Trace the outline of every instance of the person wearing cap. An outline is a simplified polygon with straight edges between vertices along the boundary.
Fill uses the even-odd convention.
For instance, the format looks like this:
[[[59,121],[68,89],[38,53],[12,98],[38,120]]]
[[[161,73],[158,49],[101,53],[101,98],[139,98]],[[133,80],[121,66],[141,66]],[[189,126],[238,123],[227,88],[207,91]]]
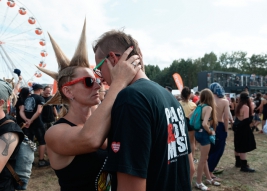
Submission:
[[[230,114],[229,105],[229,101],[226,99],[224,99],[225,92],[223,88],[219,83],[215,82],[211,84],[209,88],[213,93],[216,105],[216,113],[218,121],[218,124],[216,130],[216,137],[215,144],[212,144],[209,153],[208,164],[211,177],[218,181],[220,181],[220,179],[216,177],[213,173],[220,160],[220,159],[223,154],[225,148],[227,135],[229,118],[229,112]]]
[[[15,191],[15,180],[10,172],[6,166],[7,162],[8,163],[14,168],[14,166],[16,162],[16,158],[19,148],[19,146],[22,141],[24,137],[23,133],[19,126],[15,123],[6,123],[7,119],[8,120],[3,109],[4,103],[6,103],[13,91],[10,85],[6,82],[0,79],[0,134],[0,186],[1,190],[8,190]]]
[[[41,116],[42,110],[45,103],[44,97],[40,96],[43,90],[43,86],[39,84],[35,83],[32,85],[33,93],[25,100],[23,105],[21,107],[20,111],[20,115],[25,122],[26,122],[27,126],[28,129],[25,129],[24,132],[28,137],[29,139],[33,141],[34,136],[35,136],[39,144],[39,159],[38,166],[41,167],[48,166],[49,162],[45,160],[44,161],[44,156],[46,147],[46,143],[44,139],[45,131],[44,125],[41,118]]]

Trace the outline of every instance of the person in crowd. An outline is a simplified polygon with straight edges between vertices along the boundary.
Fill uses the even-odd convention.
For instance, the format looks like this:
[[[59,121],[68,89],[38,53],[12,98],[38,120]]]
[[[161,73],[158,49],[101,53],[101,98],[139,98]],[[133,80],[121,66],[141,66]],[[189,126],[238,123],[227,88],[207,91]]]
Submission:
[[[58,115],[56,107],[56,105],[45,105],[47,106],[43,106],[42,112],[41,114],[42,120],[44,124],[45,130],[49,129],[52,126],[56,119],[58,119]],[[51,93],[51,88],[50,86],[46,86],[43,88],[43,92],[42,97],[44,98],[45,102],[45,103],[52,98]]]
[[[142,54],[137,41],[130,36],[121,31],[112,30],[103,34],[93,45],[97,67],[100,71],[99,75],[103,77],[108,84],[112,84],[116,78],[111,78],[108,65],[102,61],[107,58],[115,68],[125,49],[132,46],[133,48],[133,54],[139,54],[141,58],[139,63],[132,63],[136,67],[141,64],[141,68],[129,86],[121,91],[118,95],[113,106],[111,116],[111,128],[108,140],[108,159],[104,168],[112,174],[112,189],[120,191],[123,190],[141,191],[160,190],[191,190],[191,188],[190,175],[190,164],[193,165],[193,161],[186,122],[182,107],[175,97],[156,83],[149,80],[144,71],[144,67],[142,59]]]
[[[248,93],[249,96],[249,93],[250,95],[249,90],[248,86],[245,86],[244,91]]]
[[[233,118],[234,121],[235,119],[235,113],[236,105],[236,101],[234,97],[231,97],[230,106],[230,112]]]
[[[200,98],[200,94],[197,90],[195,93],[195,95],[199,98]]]
[[[169,91],[171,94],[172,92],[172,88],[169,86],[165,86],[165,89]]]
[[[68,109],[58,121],[52,127],[47,130],[45,137],[47,144],[47,150],[51,164],[57,176],[62,191],[69,191],[106,190],[110,190],[110,176],[102,170],[105,162],[107,153],[105,152],[106,145],[105,141],[109,130],[111,118],[111,108],[118,93],[130,83],[140,68],[133,65],[138,62],[139,55],[134,55],[127,59],[127,55],[133,50],[129,48],[124,52],[123,50],[121,58],[117,65],[113,67],[109,60],[105,60],[105,64],[110,72],[113,81],[110,85],[109,92],[100,105],[99,92],[101,85],[101,80],[95,76],[89,65],[86,43],[86,22],[85,22],[78,46],[72,59],[68,59],[50,35],[50,39],[57,59],[59,69],[58,73],[41,68],[39,69],[57,80],[58,87],[58,91],[47,104],[58,104],[67,105]],[[92,113],[91,107],[99,104],[98,108]]]
[[[40,167],[44,167],[50,165],[49,162],[44,159],[44,157],[46,146],[45,139],[44,141],[45,130],[41,117],[42,110],[44,105],[45,101],[41,95],[41,94],[43,90],[43,86],[39,84],[35,83],[32,85],[33,93],[25,99],[24,104],[20,106],[20,115],[22,119],[26,122],[28,130],[24,130],[24,132],[28,137],[31,141],[34,141],[34,136],[35,136],[39,144],[39,157],[38,166]]]
[[[196,163],[198,162],[197,159],[194,158],[195,154],[195,132],[193,128],[189,123],[189,115],[195,110],[196,106],[196,104],[190,100],[191,90],[187,87],[185,86],[182,90],[181,95],[182,101],[181,99],[180,103],[184,111],[186,119],[186,123],[187,123],[189,137],[190,141],[190,145],[192,153],[192,155],[194,159],[194,163]]]
[[[261,122],[260,116],[259,116],[262,111],[261,110],[261,106],[260,108],[262,100],[261,98],[262,96],[260,92],[258,92],[257,94],[256,92],[256,97],[253,101],[255,105],[254,112],[253,121],[253,125],[252,130],[253,132],[256,128],[256,131],[259,131],[258,127],[257,127]]]
[[[209,89],[205,89],[201,91],[200,98],[200,104],[203,108],[202,109],[202,125],[200,129],[200,130],[195,132],[195,136],[196,140],[200,143],[200,158],[197,170],[197,175],[196,186],[198,189],[205,190],[210,190],[207,186],[202,183],[202,180],[203,172],[205,173],[207,180],[206,179],[207,184],[218,186],[222,185],[221,184],[213,179],[210,174],[207,161],[211,143],[209,136],[211,135],[215,135],[215,132],[217,125],[216,107],[214,99],[213,94]]]
[[[261,111],[263,116],[262,117],[262,131],[261,129],[260,133],[263,133],[263,128],[266,122],[267,116],[267,94],[266,92],[263,96],[263,98],[265,99],[261,100],[261,105],[259,106],[259,110]]]
[[[18,96],[18,98],[17,102],[15,106],[16,110],[16,119],[17,123],[19,126],[23,126],[22,123],[26,123],[25,122],[20,115],[20,109],[22,109],[22,105],[24,105],[24,102],[29,95],[30,95],[30,91],[28,87],[22,87]],[[27,128],[26,128],[22,130],[27,130]]]
[[[193,102],[196,104],[198,103],[199,99],[199,97],[198,96],[193,94],[193,92],[191,92],[191,94],[190,98],[192,101]]]
[[[216,106],[216,114],[218,122],[218,124],[216,128],[216,137],[215,144],[212,144],[209,152],[208,163],[210,174],[212,178],[218,181],[220,181],[220,179],[213,174],[216,173],[215,169],[219,162],[221,157],[223,154],[225,148],[227,135],[229,119],[229,104],[228,100],[224,99],[224,94],[225,94],[224,90],[220,84],[216,82],[215,82],[211,84],[209,88],[213,93]]]
[[[3,109],[5,102],[7,102],[13,91],[11,86],[6,82],[0,79],[0,134],[0,149],[1,153],[0,158],[0,190],[5,190],[15,191],[15,185],[16,181],[7,167],[7,165],[11,165],[12,168],[14,168],[16,161],[17,154],[19,150],[19,146],[21,143],[24,137],[23,133],[19,126],[15,123],[7,123],[7,118]]]
[[[252,106],[251,101],[247,92],[242,92],[240,95],[240,99],[236,109],[236,118],[233,126],[234,134],[234,139],[235,155],[236,161],[235,166],[237,167],[241,167],[240,171],[245,172],[255,172],[255,170],[249,167],[248,163],[247,165],[246,153],[256,149],[256,144],[255,140],[251,127],[253,125],[252,120],[253,107]]]
[[[236,97],[236,104],[240,103],[239,102],[239,100],[240,94],[237,94]]]

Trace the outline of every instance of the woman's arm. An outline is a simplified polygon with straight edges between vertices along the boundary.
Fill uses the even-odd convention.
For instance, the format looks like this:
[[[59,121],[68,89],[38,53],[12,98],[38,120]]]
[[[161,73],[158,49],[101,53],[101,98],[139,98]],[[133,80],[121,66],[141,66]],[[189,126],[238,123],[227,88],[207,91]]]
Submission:
[[[133,62],[139,62],[139,57],[135,55],[126,60],[128,55],[132,50],[132,48],[128,48],[124,53],[116,65],[113,67],[107,59],[105,64],[108,64],[112,80],[108,93],[102,103],[98,107],[92,114],[85,123],[83,127],[78,126],[72,127],[66,124],[59,124],[55,126],[50,128],[46,133],[45,138],[47,146],[55,152],[62,155],[75,155],[85,153],[93,152],[100,148],[104,142],[108,134],[110,128],[111,116],[111,110],[118,93],[130,83],[135,76],[138,71],[140,70],[141,66],[133,67]]]
[[[202,112],[203,121],[202,124],[203,128],[210,134],[211,134],[209,122],[209,119],[211,115],[212,109],[210,106],[205,106],[207,107],[203,107]]]

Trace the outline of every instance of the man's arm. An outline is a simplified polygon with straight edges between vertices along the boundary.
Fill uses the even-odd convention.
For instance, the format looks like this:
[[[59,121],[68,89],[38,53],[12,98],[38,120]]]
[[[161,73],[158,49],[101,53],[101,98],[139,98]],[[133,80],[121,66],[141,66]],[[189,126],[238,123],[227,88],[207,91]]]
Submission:
[[[19,138],[17,133],[9,132],[0,136],[0,173],[1,173],[4,167],[8,161],[10,157],[14,151],[19,141]]]
[[[117,191],[145,191],[146,189],[146,179],[135,176],[130,175],[128,174],[117,172],[117,180],[118,182]]]
[[[19,106],[20,113],[19,111],[19,113],[22,119],[26,122],[29,120],[26,116],[24,110],[25,109],[24,105],[23,105]]]
[[[29,125],[42,113],[43,105],[38,105],[37,110],[33,116],[31,118],[29,122]]]
[[[13,92],[14,90],[14,92],[16,96],[19,91],[20,87],[20,83],[22,80],[22,76],[19,76],[19,80],[18,81],[14,87]]]

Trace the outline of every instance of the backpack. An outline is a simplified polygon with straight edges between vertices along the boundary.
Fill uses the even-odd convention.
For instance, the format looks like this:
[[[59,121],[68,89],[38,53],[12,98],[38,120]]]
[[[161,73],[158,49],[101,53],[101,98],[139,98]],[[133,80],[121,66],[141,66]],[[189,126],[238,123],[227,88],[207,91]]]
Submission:
[[[208,105],[204,104],[202,105],[198,105],[194,111],[190,119],[189,123],[193,128],[196,131],[200,130],[201,126],[202,126],[202,122],[200,121],[202,121],[201,116],[202,118],[202,108]]]

